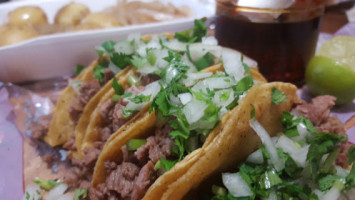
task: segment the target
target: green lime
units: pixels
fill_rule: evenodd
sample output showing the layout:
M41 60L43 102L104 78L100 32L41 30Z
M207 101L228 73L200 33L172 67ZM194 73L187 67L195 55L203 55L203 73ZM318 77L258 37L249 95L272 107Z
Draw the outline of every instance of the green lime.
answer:
M327 94L335 96L337 99L336 104L343 104L351 102L355 97L355 71L349 67L328 57L322 56L314 56L311 60L307 67L305 77L306 82L310 92L314 95L323 95Z

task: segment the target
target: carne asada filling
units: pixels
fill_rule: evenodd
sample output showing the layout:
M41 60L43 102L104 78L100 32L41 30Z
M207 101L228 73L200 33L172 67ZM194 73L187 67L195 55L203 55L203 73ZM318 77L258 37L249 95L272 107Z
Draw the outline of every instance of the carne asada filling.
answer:
M108 199L112 198L121 199L130 199L134 200L141 199L148 189L159 176L159 172L154 169L154 165L162 158L167 159L172 156L171 152L174 144L173 140L168 136L173 129L168 124L161 128L157 128L154 135L147 138L145 144L140 147L135 151L129 151L125 144L121 149L123 155L122 164L117 164L110 161L105 161L105 166L108 176L105 183L98 185L97 188L90 188L89 195L91 200L98 199Z

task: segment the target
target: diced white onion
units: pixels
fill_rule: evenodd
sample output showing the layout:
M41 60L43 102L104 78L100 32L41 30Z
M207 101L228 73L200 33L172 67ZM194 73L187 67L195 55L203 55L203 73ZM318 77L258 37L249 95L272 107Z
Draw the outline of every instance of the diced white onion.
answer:
M154 67L149 64L150 63L145 63L142 68L137 68L137 71L141 73L143 75L151 74L152 73L159 70L155 65Z
M219 106L224 107L228 106L234 99L234 91L231 89L226 89L218 91L217 91L214 96L212 100L213 101L215 105ZM224 93L229 93L229 95L228 99L224 100L221 99L221 95Z
M181 103L184 105L191 101L192 100L192 96L191 93L181 93L183 94L179 94L178 97L179 98Z
M183 104L181 103L179 98L175 96L171 93L170 95L169 93L169 99L171 104L172 102L172 105L176 106L180 106Z
M116 66L113 62L109 62L109 66L108 67L114 74L118 74L121 70L120 68Z
M173 80L174 77L179 74L179 71L173 66L169 66L166 71L165 78L166 82L169 83Z
M290 155L298 165L304 168L306 165L306 160L308 152L309 146L310 145L307 145L301 148L295 145L294 141L284 135L283 135L279 137L275 145L276 147L281 148L282 148L284 152L289 153Z
M199 43L189 44L189 48L191 59L194 61L196 61L202 57L208 52L212 54L213 55L218 58L221 56L222 52L222 47L220 46L214 45L210 45Z
M170 49L178 51L186 51L186 44L181 42L174 38L175 39L172 39L164 43L164 45L168 47Z
M116 43L114 47L115 52L120 53L126 54L130 54L134 53L134 48L130 43L130 42L126 40L122 40L122 41Z
M341 194L341 192L339 188L334 184L331 189L327 192L325 194L322 198L319 199L326 200L335 200L339 198Z
M187 78L183 80L183 82L185 85L185 86L189 87L193 85L194 83L195 85L195 81L209 77L213 75L213 73L211 72L196 72L194 73L189 73L187 74Z
M199 101L195 98L193 97L191 101L184 106L182 110L186 117L186 118L190 125L191 124L198 121L204 114L205 109L207 108L207 104L201 101Z
M222 51L222 60L224 68L227 74L234 76L235 80L237 81L241 80L244 76L245 71L241 61L241 53L231 49L224 48Z
M168 50L166 49L154 49L156 50L152 50L152 52L156 57L156 61L155 66L160 69L165 68L168 64L167 60L162 59L168 56Z
M264 161L263 155L261 150L260 149L256 151L249 155L249 156L246 161L249 162L257 164L262 164Z
M83 83L79 80L75 79L69 79L68 81L68 85L70 85L77 94L79 94L79 90L82 84Z
M306 140L306 136L310 135L310 134L306 127L303 123L299 123L297 126L297 130L299 134L300 135L292 138L292 139L296 141L304 141Z
M135 110L142 110L145 106L146 105L155 97L160 90L160 88L159 81L155 81L145 86L145 89L141 94L146 96L151 95L150 101L137 104L133 102L129 101L130 102L126 105L126 109Z
M254 60L246 56L244 56L243 59L244 63L249 67L257 67L258 65L258 63Z
M211 45L218 45L218 42L216 38L212 36L205 36L207 37L203 37L202 40L202 44Z
M128 41L130 42L134 41L135 44L139 44L141 41L141 34L139 33L131 33L133 34L129 34L127 38Z
M62 196L67 189L68 187L67 185L63 183L64 184L60 184L55 187L49 191L50 192L46 195L45 200L56 200L61 196Z
M342 168L342 167L336 165L335 167L336 169L336 175L343 177L349 176L348 175L350 172L350 170Z
M234 84L235 86L235 82L232 78L228 77L211 77L213 78L208 78L200 81L190 89L194 90L192 91L200 92L201 90L206 93L208 88L211 90L228 88L233 86ZM227 80L229 81L226 81Z
M237 173L222 173L222 179L223 183L231 194L232 196L237 197L245 197L250 196L253 194L249 186L244 180L240 174L239 172Z
M25 200L26 200L26 195L27 193L30 197L30 199L34 199L36 200L41 198L41 195L37 193L41 191L40 186L36 184L32 183L28 185L27 185L25 193L22 199Z
M270 190L269 197L265 198L262 198L262 200L277 200L278 198L277 199L277 195L275 191L276 190Z
M270 155L270 158L275 167L275 168L277 171L281 171L284 167L284 163L282 161L277 152L277 150L272 141L271 138L267 132L257 120L250 120L249 123L251 127L257 134L260 138L262 142L265 146Z

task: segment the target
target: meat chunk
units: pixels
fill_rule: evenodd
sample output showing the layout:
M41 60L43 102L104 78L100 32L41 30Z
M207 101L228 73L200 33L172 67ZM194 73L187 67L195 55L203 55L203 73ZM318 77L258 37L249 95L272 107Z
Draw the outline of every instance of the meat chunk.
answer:
M324 96L319 96L312 99L311 103L306 103L308 102L303 101L298 105L296 106L295 110L301 114L302 115L310 119L315 126L319 126L323 123L325 123L328 119L330 114L330 110L335 104L335 102L336 98L332 96L326 95Z
M331 96L319 96L313 99L310 104L304 101L300 102L295 109L297 113L301 114L306 117L309 118L314 125L317 130L323 132L328 132L335 133L341 135L346 135L345 126L336 116L330 117L330 110L335 104L336 98ZM348 150L352 144L347 141L340 144L340 151L339 155L336 160L336 164L337 164L345 168L347 167L347 158Z
M90 188L90 199L108 199L120 196L120 199L129 199L134 200L141 199L149 188L157 178L157 173L154 169L155 163L161 158L168 158L171 154L171 150L173 147L173 142L168 135L172 131L171 126L167 125L159 129L156 130L154 135L147 138L147 143L139 148L136 152L128 151L125 145L121 148L123 155L123 161L121 164L117 164L110 162L106 162L104 165L108 176L105 183L95 188Z
M83 83L79 89L78 95L76 99L73 101L71 106L69 109L69 114L71 118L74 122L77 122L79 119L85 107L85 106L94 95L100 90L101 86L98 80L96 79Z
M109 81L115 76L114 72L113 72L108 68L107 67L104 71L103 85L107 83Z
M161 78L157 75L152 74L148 74L146 75L145 75L141 77L141 83L144 87L145 86L151 83L160 79Z

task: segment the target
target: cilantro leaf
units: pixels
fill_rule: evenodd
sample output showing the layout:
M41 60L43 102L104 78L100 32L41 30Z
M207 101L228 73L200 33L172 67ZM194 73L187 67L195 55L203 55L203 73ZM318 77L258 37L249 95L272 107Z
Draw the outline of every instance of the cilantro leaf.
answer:
M272 103L277 105L283 102L286 102L287 101L286 96L287 95L283 94L285 93L275 88L272 88L272 96L271 101Z
M319 189L324 192L325 191L329 190L333 185L333 184L335 181L340 179L342 177L340 177L336 175L328 175L324 177L323 177L318 180Z
M131 56L123 53L118 53L114 52L110 57L111 62L116 66L121 69L123 69L131 64Z
M239 81L236 85L236 86L233 87L234 90L237 95L241 95L246 91L250 89L254 84L254 83L253 79L251 75L248 75L246 76Z
M37 177L33 182L37 184L42 188L48 191L49 190L53 189L56 186L63 183L52 180L47 180L40 178Z
M214 59L213 55L209 52L207 52L207 53L195 62L194 63L194 64L196 67L198 71L199 71L208 67L213 64L214 64Z
M87 189L75 189L74 200L83 200L87 198Z
M170 161L163 158L160 158L160 162L162 167L163 167L165 171L169 171L177 162L178 161Z
M351 146L348 151L348 163L353 165L352 166L352 167L349 174L346 178L346 183L345 188L348 189L355 187L355 169L354 165L355 157L355 146Z
M157 58L155 54L150 51L148 52L147 53L147 60L151 66L154 66L156 63Z
M253 104L250 104L251 108L252 106L252 111L250 113L250 118L254 120L255 120L255 108Z
M249 66L244 62L244 55L241 56L241 61L243 66L246 73L249 73L251 71Z
M85 67L85 66L78 64L75 69L75 75L78 76L82 71Z
M115 42L111 40L107 40L109 41L105 41L101 46L105 49L105 51L109 52L113 52L114 50Z
M196 42L200 42L202 41L202 37L206 36L207 33L207 29L204 23L204 21L200 20L195 20L194 23L194 27L191 29L185 30L180 32L176 32L174 37L180 41L182 42L191 43Z
M219 96L219 100L223 102L225 102L230 98L231 92L227 90L228 91L222 91L220 95ZM228 78L227 80L229 80Z
M142 94L141 94L139 95L138 95L132 98L129 98L130 101L136 104L139 104L144 102L148 102L150 100L151 96L152 95L148 95L146 96Z
M145 63L148 61L144 58L136 57L137 58L133 58L131 61L132 65L138 68L143 68Z
M127 118L134 114L136 111L137 110L133 110L124 108L125 109L122 109L124 119L125 118Z
M124 90L121 84L119 84L115 76L113 79L112 86L114 90L117 95L122 95L124 94Z
M98 65L94 68L94 72L93 73L95 78L99 80L100 84L103 84L104 78L104 73L105 67L101 66L102 65Z

